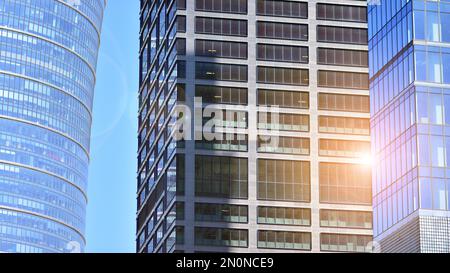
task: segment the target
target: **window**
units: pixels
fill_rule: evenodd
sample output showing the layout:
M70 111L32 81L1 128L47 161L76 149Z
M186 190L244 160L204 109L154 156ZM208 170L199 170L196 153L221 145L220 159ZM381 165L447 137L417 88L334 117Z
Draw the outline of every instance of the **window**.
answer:
M354 28L344 27L322 26L318 26L317 32L318 36L318 42L337 43L349 44L353 44L368 45L368 35L366 29Z
M333 88L354 89L369 90L369 75L365 73L346 72L334 71L330 71L318 70L318 87Z
M257 44L257 59L263 61L273 61L288 62L305 63L309 63L309 54L308 47L294 46L281 45L261 44Z
M196 79L205 80L233 81L247 82L248 73L246 65L221 64L215 63L210 63L196 62Z
M324 251L349 252L371 252L372 249L368 247L370 242L372 242L373 238L372 236L355 235L333 234L321 234L321 250Z
M319 163L319 170L320 196L320 203L349 204L372 205L372 194L371 171L369 166L352 164L326 163Z
M177 28L177 32L184 33L186 32L186 16L177 16L177 26L176 24Z
M352 50L342 49L322 48L318 48L317 55L318 64L326 65L347 66L364 67L368 67L368 51Z
M371 147L370 142L358 141L339 140L331 139L319 139L319 156L340 157L354 157L363 158L369 156L371 153Z
M310 194L310 163L302 161L292 161L272 160L260 159L258 162L258 200L265 200L289 201L298 202L310 202L311 199Z
M309 92L286 91L276 90L258 89L258 105L263 106L274 106L286 108L309 109Z
M335 111L356 112L366 113L370 113L370 100L369 96L349 95L341 94L337 94L319 93L318 98L318 106L319 110Z
M195 43L196 56L212 57L231 58L243 59L247 59L247 43L233 42L218 41L206 40L196 40Z
M448 210L450 205L450 188L450 181L442 179L424 179L424 178L420 180L420 208L424 209L443 210Z
M257 80L259 83L272 84L293 85L304 86L309 86L309 70L305 69L284 68L276 67L267 67L257 66Z
M248 223L248 207L246 206L231 205L225 204L218 204L197 203L195 206L195 220L201 222L217 222L240 223Z
M195 245L200 246L206 246L229 247L235 247L248 248L248 230L229 229L213 228L205 228L195 227Z
M361 211L351 211L329 210L320 210L320 223L321 227L344 228L351 228L372 229L373 225L372 224L373 218L371 212Z
M286 249L307 250L311 250L311 233L292 232L276 231L267 231L260 230L258 233L258 248L277 249Z
M308 41L308 25L304 24L281 23L273 22L267 22L257 21L257 38L277 39L294 40L304 41Z
M278 136L274 137L266 136L260 136L258 139L258 153L276 153L287 154L306 155L310 155L310 138L302 138L290 137Z
M272 207L258 207L258 224L267 224L286 225L307 226L311 226L311 209L301 208Z
M248 160L244 158L216 157L207 156L196 156L195 169L195 184L196 196L243 199L248 199Z
M306 2L289 1L269 0L257 0L257 15L268 16L288 17L297 18L301 18L305 19L308 18L308 3Z
M370 135L370 123L369 119L368 119L341 117L323 116L319 116L319 132L323 133L336 134L341 134L362 135Z
M171 252L175 246L176 242L176 229L174 229L169 235L167 239L165 244L166 250L166 252Z
M215 12L228 13L235 13L246 14L247 12L247 0L195 0L195 9L199 11Z
M216 117L215 115L216 113L211 113L211 117L204 117L203 120L203 125L214 125L217 129L217 127L222 128L239 128L244 129L248 128L248 112L229 110L215 109L216 112L218 112L222 111L222 116L220 117ZM213 119L214 119L214 124L207 124Z
M346 21L366 23L367 21L367 8L362 6L339 5L331 4L317 3L317 19L322 20L327 20Z
M248 136L241 134L224 134L221 140L217 139L210 141L204 140L206 139L200 141L196 141L196 149L215 150L227 151L246 152L248 151Z
M196 21L195 32L199 34L209 34L227 36L238 36L247 37L247 21L243 20L225 19L218 18L196 17L195 19Z
M258 129L278 130L285 131L292 131L309 132L310 127L309 116L307 115L292 114L278 113L266 113L258 112Z
M446 149L444 141L444 137L440 136L428 135L418 135L419 157L419 165L424 166L440 167L442 168L446 166L445 157L446 157L445 153Z
M209 104L227 104L244 105L248 105L248 90L245 88L223 87L216 86L196 85L196 97L201 97L203 102Z

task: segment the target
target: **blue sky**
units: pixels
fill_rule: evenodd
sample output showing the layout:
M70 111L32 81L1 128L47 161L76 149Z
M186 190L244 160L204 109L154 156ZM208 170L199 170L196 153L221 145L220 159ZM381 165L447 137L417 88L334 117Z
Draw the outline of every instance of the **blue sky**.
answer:
M104 19L101 45L97 70L97 83L95 92L93 128L91 146L91 159L89 181L89 201L87 215L87 252L135 252L136 185L137 117L138 65L139 37L139 1L109 0Z

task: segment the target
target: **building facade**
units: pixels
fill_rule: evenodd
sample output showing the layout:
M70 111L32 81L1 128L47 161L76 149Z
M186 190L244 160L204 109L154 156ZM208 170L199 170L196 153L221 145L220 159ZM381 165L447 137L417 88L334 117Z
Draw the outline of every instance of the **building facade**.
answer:
M85 216L87 200L86 192L88 172L91 119L96 65L105 0L42 0L36 1L14 0L0 0L0 252L43 253L83 251L85 246Z
M450 33L445 26L450 23L450 1L429 1L415 0L393 1L381 0L369 5L369 28L370 84L371 95L373 152L374 156L373 181L374 235L382 252L450 252L450 171L450 84Z
M370 151L367 10L365 1L338 0L334 1L206 0L141 0L141 30L139 116L137 252L365 252L371 250L372 232L372 177L369 163ZM231 137L209 141L202 133L202 125L208 121L202 116L211 105L226 111L226 115L215 114L215 131ZM175 137L174 130L178 118L188 120L182 131L191 134L192 139L181 141ZM178 104L186 105L192 112L180 114ZM202 107L199 112L196 106L201 97Z

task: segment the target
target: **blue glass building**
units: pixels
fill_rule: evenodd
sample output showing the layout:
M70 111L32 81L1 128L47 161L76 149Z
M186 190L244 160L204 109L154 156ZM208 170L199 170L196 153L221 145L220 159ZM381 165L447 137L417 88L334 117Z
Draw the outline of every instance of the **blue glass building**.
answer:
M87 200L86 194L88 173L90 132L95 75L103 13L107 0L0 0L0 252L17 252L38 253L83 251L85 244L85 215Z
M369 32L370 78L372 121L373 152L375 156L373 178L374 234L383 252L450 252L450 85L450 1L398 0L371 1L369 8Z

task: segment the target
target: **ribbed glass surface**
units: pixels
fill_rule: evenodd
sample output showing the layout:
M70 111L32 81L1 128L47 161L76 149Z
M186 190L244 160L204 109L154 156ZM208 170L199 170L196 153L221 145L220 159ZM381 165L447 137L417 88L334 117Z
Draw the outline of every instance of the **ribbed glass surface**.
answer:
M83 251L85 244L84 236L91 121L95 74L105 0L0 0L0 252L15 252L38 253Z

